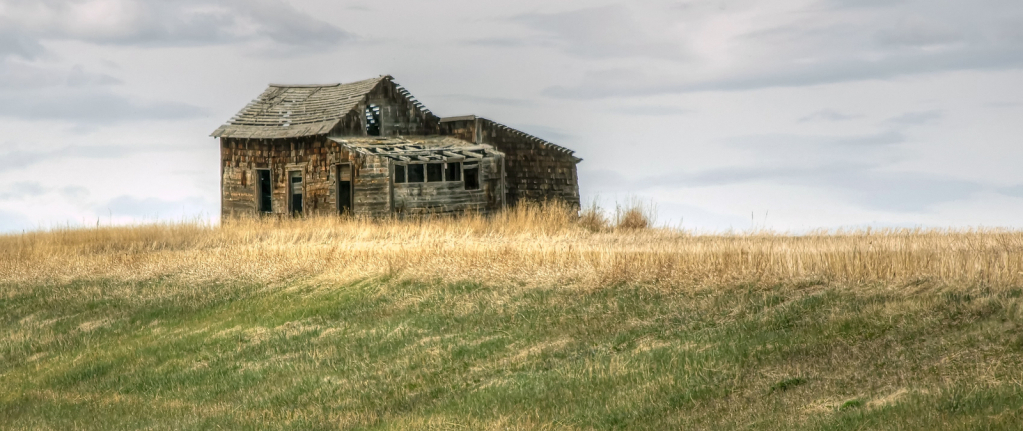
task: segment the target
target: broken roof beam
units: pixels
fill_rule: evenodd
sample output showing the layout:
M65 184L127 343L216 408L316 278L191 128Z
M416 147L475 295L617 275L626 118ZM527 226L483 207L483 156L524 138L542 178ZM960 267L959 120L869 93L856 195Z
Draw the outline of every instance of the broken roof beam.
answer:
M448 151L442 151L442 155L447 159L453 160L454 161L455 159L462 160L466 158L464 155L458 154Z

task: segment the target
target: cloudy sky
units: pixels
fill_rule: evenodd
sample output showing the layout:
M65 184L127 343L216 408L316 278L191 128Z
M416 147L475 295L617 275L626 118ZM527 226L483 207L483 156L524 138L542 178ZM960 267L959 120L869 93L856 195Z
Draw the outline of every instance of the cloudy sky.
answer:
M1023 2L1016 0L899 0L537 1L491 2L475 1L167 0L0 0L0 233L58 226L201 218L216 219L219 212L218 143L207 135L272 83L343 83L389 73L440 116L480 114L576 150L584 200L654 202L660 222L706 231L756 227L795 232L818 228L877 226L972 227L1023 227Z

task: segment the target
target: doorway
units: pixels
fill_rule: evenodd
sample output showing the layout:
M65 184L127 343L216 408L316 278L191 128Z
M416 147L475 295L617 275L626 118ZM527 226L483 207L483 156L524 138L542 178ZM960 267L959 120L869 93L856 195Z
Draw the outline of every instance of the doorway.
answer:
M352 215L353 182L352 173L352 168L350 164L338 164L336 167L336 200L338 213L341 215Z
M256 182L257 188L257 193L258 211L262 214L267 214L272 212L272 190L271 171L268 169L256 169L257 178Z
M303 213L303 180L301 171L290 171L288 177L289 181L290 207L289 209L292 215L297 216L301 216Z

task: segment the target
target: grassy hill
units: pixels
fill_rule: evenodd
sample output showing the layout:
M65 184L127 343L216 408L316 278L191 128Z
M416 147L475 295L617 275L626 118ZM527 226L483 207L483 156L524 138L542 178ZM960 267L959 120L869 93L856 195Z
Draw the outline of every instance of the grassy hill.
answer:
M1015 232L863 232L795 237L762 233L702 236L671 230L638 228L624 216L610 222L592 213L579 222L561 207L522 208L493 218L373 222L363 220L239 221L220 227L189 223L38 232L0 238L0 428L14 429L738 429L1019 429L1023 418L1023 234Z

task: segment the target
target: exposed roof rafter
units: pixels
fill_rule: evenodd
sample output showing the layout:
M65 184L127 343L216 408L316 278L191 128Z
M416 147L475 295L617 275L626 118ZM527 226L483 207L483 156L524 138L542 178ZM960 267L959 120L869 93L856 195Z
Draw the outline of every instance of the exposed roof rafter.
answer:
M405 98L424 115L436 117L405 89L393 81L392 76L384 75L379 77L346 84L297 85L287 84L271 84L258 98L251 101L225 124L212 133L212 137L267 138L284 138L327 134L347 115L367 99L368 95L384 82L394 85L400 96Z

